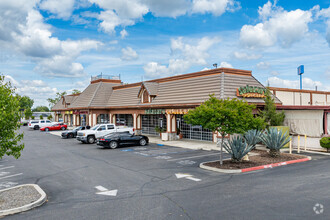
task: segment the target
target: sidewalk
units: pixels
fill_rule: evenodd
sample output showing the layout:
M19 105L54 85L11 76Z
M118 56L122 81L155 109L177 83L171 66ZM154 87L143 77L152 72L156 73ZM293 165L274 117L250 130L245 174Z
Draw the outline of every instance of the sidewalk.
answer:
M221 149L215 145L217 144L212 142L207 141L203 141L193 140L184 139L172 141L163 141L159 138L161 137L153 136L148 136L150 144L151 143L166 145L175 147L186 148L196 150L205 150L209 151L211 150L215 150L219 151Z

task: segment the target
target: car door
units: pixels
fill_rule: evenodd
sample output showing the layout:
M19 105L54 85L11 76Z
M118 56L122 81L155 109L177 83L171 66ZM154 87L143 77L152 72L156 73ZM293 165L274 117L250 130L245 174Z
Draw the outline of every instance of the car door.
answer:
M49 120L46 120L46 126L51 126L52 124L53 123Z
M98 138L107 134L106 131L107 133L106 126L107 125L101 125L97 130L96 134L95 135L96 138Z
M60 125L58 124L54 125L52 125L51 128L51 130L60 130Z
M129 133L123 133L121 134L120 135L120 143L125 145L129 144L133 144L134 143L134 139L132 139L132 135Z
M46 126L46 124L45 120L41 120L40 122L40 126L39 127L41 128Z
M109 134L115 132L115 129L114 125L107 125L107 130L106 134Z

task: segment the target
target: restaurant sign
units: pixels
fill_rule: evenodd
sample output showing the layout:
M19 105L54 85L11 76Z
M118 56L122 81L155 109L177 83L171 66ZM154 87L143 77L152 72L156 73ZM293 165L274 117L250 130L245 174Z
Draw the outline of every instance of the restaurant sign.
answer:
M189 110L187 109L168 109L170 110L166 110L166 114L173 114L177 115L182 114L187 114Z
M237 88L237 95L238 97L259 98L265 98L266 88L251 86L247 85L244 87Z
M146 109L145 112L145 114L164 114L167 112L163 109Z

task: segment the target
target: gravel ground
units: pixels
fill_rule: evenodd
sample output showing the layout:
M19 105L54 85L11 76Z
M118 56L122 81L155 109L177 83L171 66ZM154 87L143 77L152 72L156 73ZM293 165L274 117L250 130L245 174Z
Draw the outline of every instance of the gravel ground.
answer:
M29 204L38 200L41 196L37 190L32 186L22 186L24 187L20 187L5 191L0 193L0 210L6 210L20 207Z

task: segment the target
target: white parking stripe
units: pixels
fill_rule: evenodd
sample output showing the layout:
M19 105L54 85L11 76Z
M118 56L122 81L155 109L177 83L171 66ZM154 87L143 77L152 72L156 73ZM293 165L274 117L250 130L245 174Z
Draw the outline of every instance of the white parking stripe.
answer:
M0 180L3 179L4 179L17 176L24 174L22 173L18 173L20 174L16 174L8 176L7 176L0 178Z
M15 167L14 166L10 166L8 167L0 168L0 170L11 168Z
M212 154L202 155L187 157L183 158L179 158L167 160L168 161L173 161L182 160L194 158L202 157L215 155L219 155L221 153L214 153Z

